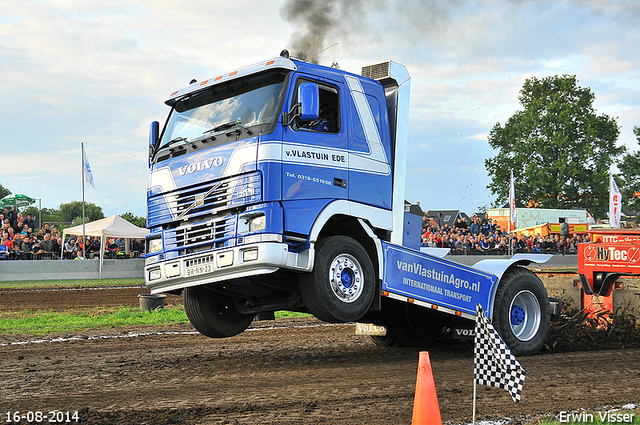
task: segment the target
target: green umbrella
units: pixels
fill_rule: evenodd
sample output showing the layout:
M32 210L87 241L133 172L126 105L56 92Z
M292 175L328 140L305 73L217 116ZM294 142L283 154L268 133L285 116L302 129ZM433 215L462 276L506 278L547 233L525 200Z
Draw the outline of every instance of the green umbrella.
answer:
M3 208L8 207L15 206L16 208L30 205L34 203L35 199L29 197L23 194L10 194L1 199L0 200L0 204Z

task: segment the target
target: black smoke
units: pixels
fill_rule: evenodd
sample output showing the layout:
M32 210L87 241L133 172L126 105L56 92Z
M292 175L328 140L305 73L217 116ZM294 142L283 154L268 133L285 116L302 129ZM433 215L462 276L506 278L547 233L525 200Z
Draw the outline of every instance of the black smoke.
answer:
M338 43L349 50L358 48L350 44L350 35L364 36L377 41L384 40L389 37L389 31L405 39L420 37L436 28L448 19L449 11L460 4L471 0L287 0L280 10L282 18L293 25L294 29L289 46L292 56L318 64L324 50Z
M281 8L280 13L284 20L293 24L294 30L290 43L291 52L292 56L318 64L322 51L340 41L344 41L348 34L348 27L358 13L362 13L361 0L288 0Z

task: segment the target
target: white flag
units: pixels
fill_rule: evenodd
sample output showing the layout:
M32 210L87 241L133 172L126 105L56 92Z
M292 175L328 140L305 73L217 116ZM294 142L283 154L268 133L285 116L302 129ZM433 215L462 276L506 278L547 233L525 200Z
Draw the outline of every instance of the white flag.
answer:
M516 213L515 200L515 191L514 182L513 171L511 171L511 176L509 196L510 218L510 231L515 230Z
M474 376L476 384L491 386L507 390L516 404L520 402L525 378L525 371L506 345L485 315L481 306L477 303L477 310L474 345Z
M610 178L610 201L609 210L610 228L620 228L621 210L622 196L620 191L615 181L611 175Z
M83 145L82 146L83 166L83 170L84 180L87 182L95 189L95 185L90 165Z

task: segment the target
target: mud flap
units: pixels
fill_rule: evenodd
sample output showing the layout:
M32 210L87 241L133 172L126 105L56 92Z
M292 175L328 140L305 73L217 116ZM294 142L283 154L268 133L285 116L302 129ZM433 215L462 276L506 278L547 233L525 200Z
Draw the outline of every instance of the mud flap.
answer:
M549 297L549 301L551 317L550 318L551 322L558 322L560 319L562 311L563 305L563 300L560 298Z

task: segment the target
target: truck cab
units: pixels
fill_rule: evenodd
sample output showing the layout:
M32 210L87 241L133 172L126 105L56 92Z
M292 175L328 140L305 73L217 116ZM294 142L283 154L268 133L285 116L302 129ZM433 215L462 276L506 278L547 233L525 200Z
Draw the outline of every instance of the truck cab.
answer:
M152 293L175 291L202 286L213 287L234 301L241 312L249 314L261 311L263 304L303 308L298 288L299 272L307 272L313 269L315 242L326 235L363 236L370 230L389 240L393 229L393 155L391 131L384 87L380 82L338 70L280 57L201 81L174 92L166 102L172 110L161 132L155 122L150 132L150 172L148 194L148 225L151 232L147 239L146 282ZM370 306L372 299L369 295L365 304L356 315L362 315ZM390 121L397 123L396 107ZM348 321L358 318L349 314Z

